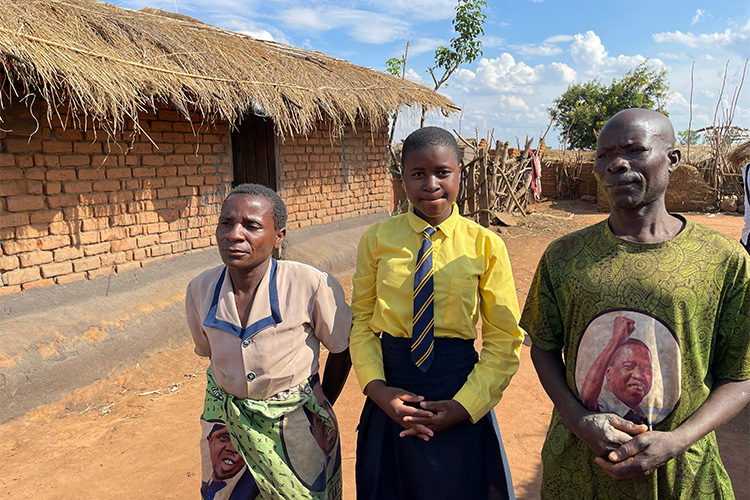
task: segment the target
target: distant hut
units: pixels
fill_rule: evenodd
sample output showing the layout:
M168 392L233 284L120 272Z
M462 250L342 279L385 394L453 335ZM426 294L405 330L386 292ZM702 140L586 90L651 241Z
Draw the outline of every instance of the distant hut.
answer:
M146 262L210 246L220 203L233 184L258 181L278 190L290 207L290 230L385 212L390 205L387 147L387 113L404 105L449 111L451 101L425 87L332 57L223 30L187 17L152 9L134 11L91 0L0 0L0 295L43 285L88 279L142 267Z

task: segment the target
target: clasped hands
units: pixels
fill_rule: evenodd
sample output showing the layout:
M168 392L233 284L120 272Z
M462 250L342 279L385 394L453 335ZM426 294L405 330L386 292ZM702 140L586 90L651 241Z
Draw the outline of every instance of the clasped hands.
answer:
M586 444L597 456L594 461L615 480L620 481L646 476L672 458L686 451L686 447L682 445L674 431L670 432L649 431L647 425L637 425L613 413L584 412L582 416L566 423L567 427Z
M400 388L387 386L383 380L374 380L367 384L366 393L390 418L402 426L404 430L399 433L400 437L415 436L427 442L437 432L447 429L460 422L469 418L469 414L459 402L453 400L425 401L423 397ZM419 407L412 406L406 403L418 403Z

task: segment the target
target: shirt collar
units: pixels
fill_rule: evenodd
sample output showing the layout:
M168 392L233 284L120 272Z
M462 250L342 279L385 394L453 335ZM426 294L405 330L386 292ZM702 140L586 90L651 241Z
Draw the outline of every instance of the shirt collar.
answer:
M450 237L458 222L460 216L457 204L455 202L451 204L452 211L450 216L437 227L446 237ZM418 216L414 211L414 206L410 203L407 215L410 226L417 233L422 233L430 224Z
M277 284L277 261L271 258L268 268L258 287L248 319L248 326L243 329L239 320L239 313L236 308L232 283L226 267L222 272L215 286L212 304L204 321L204 326L220 329L232 334L245 341L260 331L272 325L279 324L282 320L279 302Z
M600 407L605 407L607 412L611 412L623 417L630 411L635 411L617 397L606 387L600 396L598 403ZM640 404L638 408L641 415L645 416L646 414Z

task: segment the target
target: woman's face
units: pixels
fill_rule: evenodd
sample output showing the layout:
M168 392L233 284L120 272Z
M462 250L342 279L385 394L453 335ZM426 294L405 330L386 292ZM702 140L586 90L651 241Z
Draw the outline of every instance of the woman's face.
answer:
M274 229L273 206L271 201L263 197L243 194L236 194L229 197L223 205L216 230L217 243L222 260L228 267L238 269L251 270L270 259L274 249L279 247L285 236L285 229Z

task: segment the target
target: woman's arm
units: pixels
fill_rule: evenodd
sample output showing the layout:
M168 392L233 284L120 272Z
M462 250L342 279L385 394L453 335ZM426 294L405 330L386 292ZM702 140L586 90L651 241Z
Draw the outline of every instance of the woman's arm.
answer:
M351 360L348 347L345 351L338 353L329 353L325 365L323 379L321 383L322 389L329 402L333 405L340 394L344 386L351 368Z

